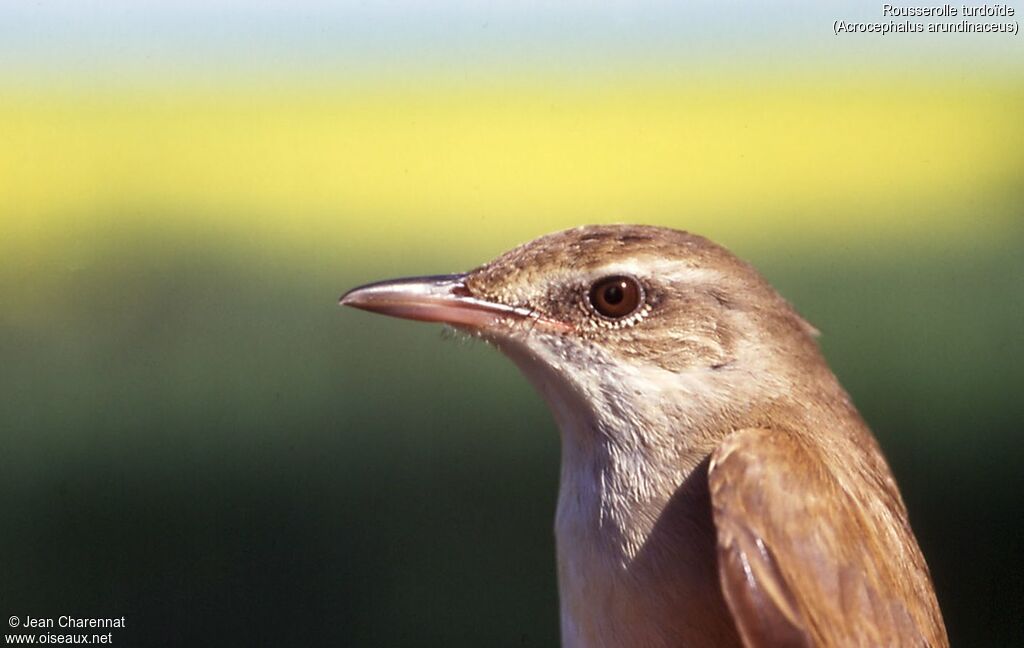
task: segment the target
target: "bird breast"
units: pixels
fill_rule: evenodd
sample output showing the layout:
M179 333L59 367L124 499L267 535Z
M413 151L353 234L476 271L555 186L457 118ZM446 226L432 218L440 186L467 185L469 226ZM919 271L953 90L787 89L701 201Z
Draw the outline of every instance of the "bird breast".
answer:
M563 641L565 647L626 646L676 646L683 637L712 637L721 646L729 646L736 636L720 593L714 559L714 539L702 462L710 451L701 434L680 434L680 427L706 425L702 412L711 412L717 391L704 377L611 362L597 349L584 362L585 371L574 370L582 360L551 349L520 346L501 348L516 363L547 402L560 429L562 441L561 481L555 522ZM674 395L673 404L658 405L663 395Z

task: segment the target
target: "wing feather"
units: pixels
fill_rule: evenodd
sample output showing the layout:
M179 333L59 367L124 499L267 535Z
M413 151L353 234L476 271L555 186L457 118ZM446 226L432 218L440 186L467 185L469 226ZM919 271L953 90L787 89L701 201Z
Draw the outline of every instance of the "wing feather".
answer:
M720 579L727 602L746 645L751 648L789 646L948 646L947 641L925 563L907 522L905 510L886 467L873 445L838 470L830 470L823 451L794 433L764 429L744 429L731 434L712 455L708 477L717 537Z

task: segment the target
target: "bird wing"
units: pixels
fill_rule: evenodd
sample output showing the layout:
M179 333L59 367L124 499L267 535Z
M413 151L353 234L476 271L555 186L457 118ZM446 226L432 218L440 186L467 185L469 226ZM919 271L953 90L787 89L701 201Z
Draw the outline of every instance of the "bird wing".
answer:
M905 509L888 470L872 440L860 456L832 471L824 453L835 449L814 446L796 434L768 429L745 429L732 433L712 454L708 476L716 532L720 580L725 598L747 648L796 646L949 646L925 563L908 524Z

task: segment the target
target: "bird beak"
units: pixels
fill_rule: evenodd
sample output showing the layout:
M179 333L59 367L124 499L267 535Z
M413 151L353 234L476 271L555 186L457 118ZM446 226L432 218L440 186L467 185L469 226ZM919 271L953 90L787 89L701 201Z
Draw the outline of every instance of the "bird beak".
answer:
M340 297L339 304L386 315L408 319L430 322L437 322L477 329L489 329L502 322L526 321L531 320L557 328L567 328L565 324L541 317L531 310L477 298L466 285L466 275L440 275L383 281L354 288Z

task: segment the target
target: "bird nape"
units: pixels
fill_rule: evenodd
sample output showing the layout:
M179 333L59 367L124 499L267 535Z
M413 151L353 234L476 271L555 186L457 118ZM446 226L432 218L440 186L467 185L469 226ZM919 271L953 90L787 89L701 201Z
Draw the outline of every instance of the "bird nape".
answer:
M703 237L665 228L620 225L581 227L540 237L464 274L387 281L354 288L339 303L382 314L451 325L492 343L515 362L549 405L562 435L562 467L556 522L562 642L567 647L626 646L948 646L948 641L927 567L909 524L905 506L878 444L819 352L814 330L751 266Z

